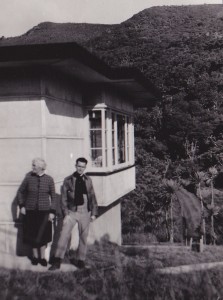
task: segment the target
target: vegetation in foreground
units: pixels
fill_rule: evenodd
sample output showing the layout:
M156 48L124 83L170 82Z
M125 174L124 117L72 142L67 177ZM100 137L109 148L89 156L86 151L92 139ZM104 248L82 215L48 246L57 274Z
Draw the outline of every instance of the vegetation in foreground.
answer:
M217 299L223 296L223 289L222 285L223 273L223 269L220 268L201 272L192 272L188 274L176 274L178 275L159 274L155 269L167 266L173 266L198 262L219 261L223 254L223 247L210 246L202 253L191 252L187 247L166 247L150 248L146 249L129 247L119 247L107 241L103 241L90 247L88 254L88 261L90 268L88 269L65 273L60 271L39 273L29 271L11 270L1 269L0 278L0 299L30 299L34 300L44 299L48 300L55 299L71 299L86 300L93 299L97 300L116 299L122 299L126 300L137 299L147 299L152 300L167 299Z

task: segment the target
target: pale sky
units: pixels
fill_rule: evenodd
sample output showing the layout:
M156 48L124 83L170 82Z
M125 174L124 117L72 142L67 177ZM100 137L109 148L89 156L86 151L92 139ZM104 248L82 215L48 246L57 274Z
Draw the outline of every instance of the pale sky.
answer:
M42 22L48 21L61 23L65 22L80 23L90 23L111 24L120 23L126 20L142 10L153 6L174 5L184 5L207 4L222 4L222 0L142 0L0 0L0 37L5 36L6 37L20 35L24 33L33 27Z

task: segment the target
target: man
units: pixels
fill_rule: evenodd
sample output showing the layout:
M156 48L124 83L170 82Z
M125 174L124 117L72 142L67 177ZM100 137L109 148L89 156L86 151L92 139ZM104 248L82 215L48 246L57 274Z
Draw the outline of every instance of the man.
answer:
M77 221L78 224L79 232L79 243L77 251L77 259L71 259L71 263L75 265L76 267L81 268L85 268L85 262L87 246L87 237L88 235L90 222L95 220L98 212L98 207L91 179L84 172L86 168L87 164L87 160L82 157L76 160L76 172L69 176L64 179L62 190L62 209L65 216L63 221L63 225L57 247L55 257L49 270L55 270L60 268L61 261L64 257L71 234L73 228Z

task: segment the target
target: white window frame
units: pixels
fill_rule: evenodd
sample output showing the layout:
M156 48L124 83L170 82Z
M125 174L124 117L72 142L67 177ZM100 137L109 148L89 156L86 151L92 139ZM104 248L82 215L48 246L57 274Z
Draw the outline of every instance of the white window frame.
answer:
M88 147L89 151L88 155L89 161L88 167L88 171L93 172L103 172L112 171L130 166L134 164L134 131L133 116L130 114L103 107L101 108L97 107L91 108L87 108L88 132ZM101 111L101 119L102 141L102 166L97 167L92 165L91 152L92 148L90 138L90 124L89 111ZM124 130L125 144L125 162L119 163L118 160L118 146L117 117L119 114L125 118ZM115 117L114 128L114 134L115 164L113 164L112 127L112 113ZM129 120L129 123L126 121Z

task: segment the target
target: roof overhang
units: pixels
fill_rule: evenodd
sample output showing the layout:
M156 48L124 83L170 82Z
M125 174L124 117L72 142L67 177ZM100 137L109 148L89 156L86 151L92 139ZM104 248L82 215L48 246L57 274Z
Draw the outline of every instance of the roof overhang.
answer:
M53 44L20 45L17 45L0 47L0 68L8 68L18 66L39 66L50 67L56 70L64 72L84 83L93 84L105 84L126 93L130 98L135 106L144 106L144 107L153 105L156 100L160 98L160 92L153 86L149 80L145 78L141 72L134 68L120 67L122 68L113 68L109 66L100 59L81 46L75 43L57 43Z

